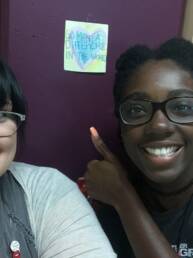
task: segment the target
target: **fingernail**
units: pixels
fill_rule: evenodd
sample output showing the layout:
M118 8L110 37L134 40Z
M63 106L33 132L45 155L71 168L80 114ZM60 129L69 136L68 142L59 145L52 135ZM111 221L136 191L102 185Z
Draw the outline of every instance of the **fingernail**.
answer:
M90 130L91 134L95 137L98 137L99 135L96 129L94 128L96 127L91 127Z

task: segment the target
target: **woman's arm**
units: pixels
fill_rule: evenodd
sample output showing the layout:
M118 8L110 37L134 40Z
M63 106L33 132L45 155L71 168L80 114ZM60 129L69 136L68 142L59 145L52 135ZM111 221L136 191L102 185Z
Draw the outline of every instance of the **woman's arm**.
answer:
M175 258L179 257L175 251L171 247L169 243L159 229L147 211L142 202L139 198L134 189L130 186L130 190L124 189L123 193L119 196L119 200L114 206L119 215L128 238L136 257L139 258Z
M93 210L87 201L78 189L77 185L64 175L56 170L50 168L25 165L26 166L21 165L15 173L25 192L27 206L32 230L34 234L36 247L38 251L38 257L43 258L53 257L62 258L70 258L74 257L79 258L117 258L116 254L114 253L110 244L99 223Z
M96 148L99 152L104 157L104 161L92 161L88 164L88 168L85 176L89 195L98 200L111 205L115 208L119 215L126 233L129 241L136 257L137 258L175 258L179 257L175 251L172 248L146 209L137 194L133 186L128 182L126 172L117 159L109 150L100 137L95 131L91 131L92 140Z

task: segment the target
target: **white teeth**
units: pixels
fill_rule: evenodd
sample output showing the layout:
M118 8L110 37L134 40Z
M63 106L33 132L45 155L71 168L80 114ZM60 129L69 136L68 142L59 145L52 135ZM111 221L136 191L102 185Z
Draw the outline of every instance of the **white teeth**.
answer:
M154 148L152 148L148 147L144 149L147 150L145 151L152 155L159 156L168 156L172 155L177 151L178 147L176 146L172 146L168 147Z

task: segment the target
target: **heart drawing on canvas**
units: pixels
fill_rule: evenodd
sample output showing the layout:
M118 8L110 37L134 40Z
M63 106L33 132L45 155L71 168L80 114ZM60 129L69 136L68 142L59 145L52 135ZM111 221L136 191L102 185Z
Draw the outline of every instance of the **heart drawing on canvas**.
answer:
M80 68L83 69L89 64L93 61L100 58L100 54L101 50L105 50L106 46L106 33L102 30L97 30L93 33L89 33L85 30L81 28L73 28L69 34L69 38L68 39L74 56Z

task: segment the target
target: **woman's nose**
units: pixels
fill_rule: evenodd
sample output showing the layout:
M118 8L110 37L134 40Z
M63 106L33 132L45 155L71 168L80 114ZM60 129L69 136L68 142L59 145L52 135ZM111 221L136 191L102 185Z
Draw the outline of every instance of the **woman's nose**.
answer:
M148 134L171 134L173 131L174 126L173 124L161 110L157 110L153 115L150 121L146 124L145 131Z

